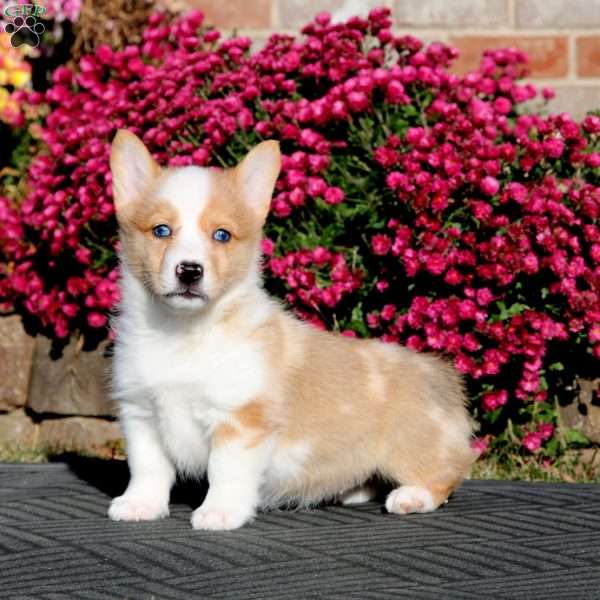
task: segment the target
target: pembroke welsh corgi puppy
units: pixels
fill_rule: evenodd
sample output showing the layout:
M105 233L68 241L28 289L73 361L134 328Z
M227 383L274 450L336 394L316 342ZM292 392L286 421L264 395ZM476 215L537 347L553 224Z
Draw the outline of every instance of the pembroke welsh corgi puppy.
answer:
M125 493L112 501L108 515L114 520L148 520L168 516L170 491L177 473L208 476L209 489L203 504L192 513L191 522L195 529L222 530L238 528L254 517L258 509L286 504L309 505L329 498L352 502L369 500L371 491L363 485L375 475L395 485L385 503L388 512L401 514L432 511L444 502L465 477L476 455L470 447L472 428L459 375L441 359L375 340L359 340L320 331L296 319L267 295L260 285L261 233L280 168L279 143L267 140L252 149L237 167L224 170L194 167L160 169L138 137L121 129L112 144L111 164L115 205L120 230L121 302L115 325L113 389L126 442L131 479Z

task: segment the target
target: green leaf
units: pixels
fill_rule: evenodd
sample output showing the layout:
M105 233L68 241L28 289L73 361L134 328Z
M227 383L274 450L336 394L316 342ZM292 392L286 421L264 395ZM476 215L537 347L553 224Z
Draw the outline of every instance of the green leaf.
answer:
M485 416L489 422L493 424L495 422L496 422L500 415L502 411L502 408L499 408L495 410L485 414Z
M572 428L568 429L564 432L564 438L567 444L589 445L590 443L589 439L580 431Z
M554 437L544 446L544 454L551 456L555 456L558 454L560 447L560 443L558 438Z
M522 313L523 312L530 309L530 306L522 303L516 302L507 307L503 301L496 301L496 307L500 310L499 315L497 315L496 320L502 321L511 319L512 317Z

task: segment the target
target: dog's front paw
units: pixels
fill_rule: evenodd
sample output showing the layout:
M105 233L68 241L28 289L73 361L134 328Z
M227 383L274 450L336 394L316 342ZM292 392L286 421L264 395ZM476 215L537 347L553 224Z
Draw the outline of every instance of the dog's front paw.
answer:
M239 528L250 520L254 516L252 511L236 509L226 509L212 508L201 506L193 512L191 519L191 524L194 529L209 530L231 530Z
M112 501L108 511L108 515L110 519L118 521L132 521L155 520L169 516L169 510L168 505L137 496L125 494L116 498Z

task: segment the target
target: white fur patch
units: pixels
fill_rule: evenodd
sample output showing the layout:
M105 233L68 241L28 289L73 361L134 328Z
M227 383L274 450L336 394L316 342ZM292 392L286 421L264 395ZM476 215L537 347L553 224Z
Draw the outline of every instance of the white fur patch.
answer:
M199 220L209 201L211 189L210 171L199 167L185 167L168 174L162 181L156 193L158 197L168 202L179 212L179 227L174 232L174 237L165 254L162 271L160 275L161 283L165 292L172 292L177 288L178 284L175 272L178 264L182 262L195 262L201 264L205 269L202 287L209 294L215 277L206 267L208 255L210 251L210 241L204 233L200 231ZM176 297L171 299L171 304L188 306L192 304L189 300Z
M206 205L209 199L211 187L210 174L210 170L202 167L185 167L170 171L162 180L156 191L156 195L161 198L170 202L180 210L189 214L200 214Z
M339 497L340 502L345 505L351 505L365 503L371 501L375 496L376 491L372 486L364 485L349 490L341 494Z
M416 512L421 513L432 512L435 508L431 493L425 488L421 486L402 486L391 491L386 500L386 508L388 512L399 514L407 514Z
M207 441L216 425L226 417L227 413L258 397L266 385L266 365L258 347L252 341L232 338L220 326L196 327L191 323L186 330L171 329L169 320L165 319L161 327L156 330L145 330L141 322L136 335L118 340L115 349L115 395L129 401L138 397L154 416L156 429L168 454L177 465L187 471L205 470L208 453Z

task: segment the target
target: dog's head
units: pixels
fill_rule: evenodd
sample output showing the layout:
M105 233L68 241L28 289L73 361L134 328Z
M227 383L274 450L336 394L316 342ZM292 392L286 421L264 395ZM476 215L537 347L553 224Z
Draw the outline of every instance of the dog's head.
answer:
M280 150L276 141L263 142L250 151L237 167L224 170L194 167L160 169L140 139L128 131L120 130L112 143L111 162L115 208L120 228L121 256L128 270L157 299L176 309L198 309L219 298L229 289L253 276L257 269L262 228L268 212L274 185L280 170Z

